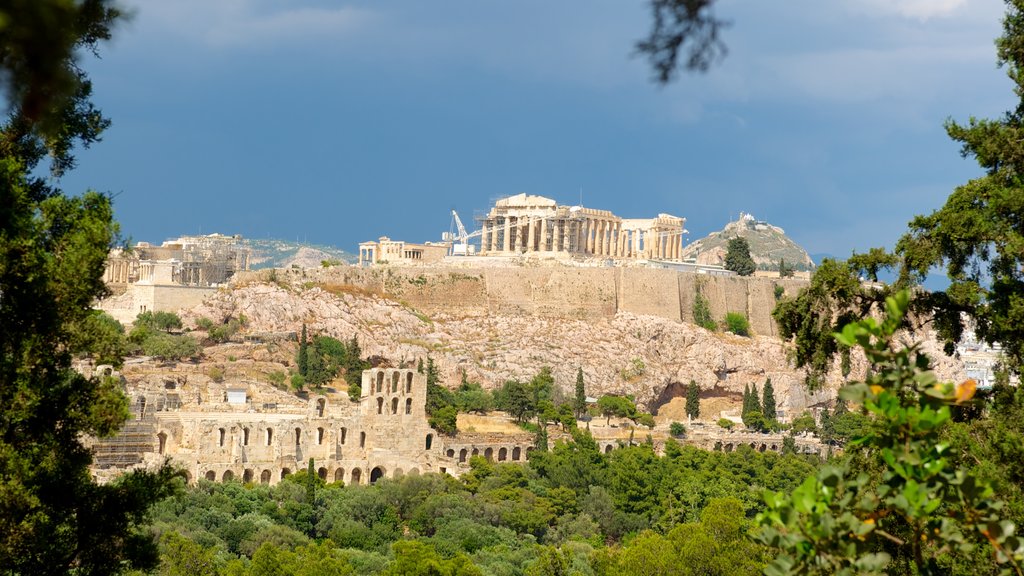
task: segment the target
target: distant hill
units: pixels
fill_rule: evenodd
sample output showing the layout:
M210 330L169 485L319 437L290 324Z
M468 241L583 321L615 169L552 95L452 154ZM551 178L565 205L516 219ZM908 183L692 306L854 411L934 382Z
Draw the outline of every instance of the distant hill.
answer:
M250 259L250 268L254 269L271 268L283 268L295 265L302 267L319 267L324 260L334 260L352 264L357 263L357 256L332 246L304 244L282 240L270 239L244 239L243 244L249 247L252 251Z
M752 215L742 213L737 221L728 223L721 231L715 232L684 247L682 254L683 259L693 258L700 264L720 265L724 264L728 241L737 236L747 239L751 249L751 254L758 268L764 270L778 270L779 259L784 259L787 265L797 270L809 270L815 268L815 263L804 249L786 236L783 229L755 219Z

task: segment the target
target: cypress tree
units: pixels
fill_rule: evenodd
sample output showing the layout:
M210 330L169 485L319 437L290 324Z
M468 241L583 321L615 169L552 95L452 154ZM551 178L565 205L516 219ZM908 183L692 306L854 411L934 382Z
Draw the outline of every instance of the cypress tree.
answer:
M306 490L306 502L311 505L313 505L315 501L316 479L316 474L314 468L314 458L309 458L307 467Z
M586 410L586 398L584 380L582 369L581 366L578 370L576 377L575 392L574 403L573 405L575 416L578 419L582 417Z
M742 404L741 417L750 411L751 411L750 390L749 385L745 385Z
M755 383L751 388L751 391L750 395L751 399L750 401L751 405L750 410L760 413L763 415L764 413L761 403L760 394Z
M691 380L688 387L685 409L686 413L691 419L695 419L699 418L700 412L700 406L699 389L695 381Z
M762 407L765 418L769 420L773 420L777 418L777 406L772 383L770 378L768 378L764 386Z
M308 371L308 351L307 328L304 322L302 328L297 359L296 361L299 374L305 377Z

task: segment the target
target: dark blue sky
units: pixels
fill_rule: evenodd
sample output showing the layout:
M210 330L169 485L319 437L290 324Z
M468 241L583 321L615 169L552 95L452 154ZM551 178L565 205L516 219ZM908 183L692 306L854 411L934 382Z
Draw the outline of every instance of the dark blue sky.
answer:
M742 210L780 226L809 251L848 255L851 250L893 244L913 215L937 209L955 186L980 173L944 135L943 120L997 116L1013 105L1010 83L996 66L992 39L999 33L1002 2L995 0L799 0L760 2L721 0L717 13L734 23L724 34L730 54L706 75L685 75L668 87L653 85L646 60L632 56L633 44L647 33L650 15L641 0L414 1L122 0L135 13L96 60L86 62L96 84L96 101L115 123L102 143L80 154L80 167L63 182L70 193L90 187L116 194L116 211L126 236L156 242L181 234L219 232L310 241L355 251L358 242L384 235L411 241L438 240L455 207L467 222L499 197L528 191L575 205L583 188L583 204L630 218L665 212L686 217L692 240L718 229Z

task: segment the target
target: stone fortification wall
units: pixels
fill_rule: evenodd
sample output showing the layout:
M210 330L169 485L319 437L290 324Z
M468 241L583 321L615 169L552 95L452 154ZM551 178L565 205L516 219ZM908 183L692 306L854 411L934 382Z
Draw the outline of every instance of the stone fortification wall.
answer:
M679 271L633 267L611 268L557 267L515 267L468 269L381 266L370 268L338 268L292 272L302 275L301 281L350 286L401 302L427 313L445 313L466 316L493 315L581 318L609 318L619 312L660 317L679 322L692 322L693 301L698 290L707 298L714 319L722 319L728 311L747 313L754 333L774 337L778 332L770 313L775 305L774 287L779 284L791 295L807 283L803 280L712 276ZM265 271L238 275L237 281L265 280Z

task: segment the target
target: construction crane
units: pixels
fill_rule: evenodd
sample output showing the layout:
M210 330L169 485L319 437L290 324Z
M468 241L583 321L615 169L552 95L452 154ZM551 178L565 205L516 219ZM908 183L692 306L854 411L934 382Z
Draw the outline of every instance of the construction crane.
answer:
M473 246L469 244L469 239L481 235L483 231L477 231L472 233L468 233L455 209L451 210L452 218L452 226L457 232L449 232L443 236L444 240L452 242L451 251L451 255L456 256L466 256L473 255L475 251Z

